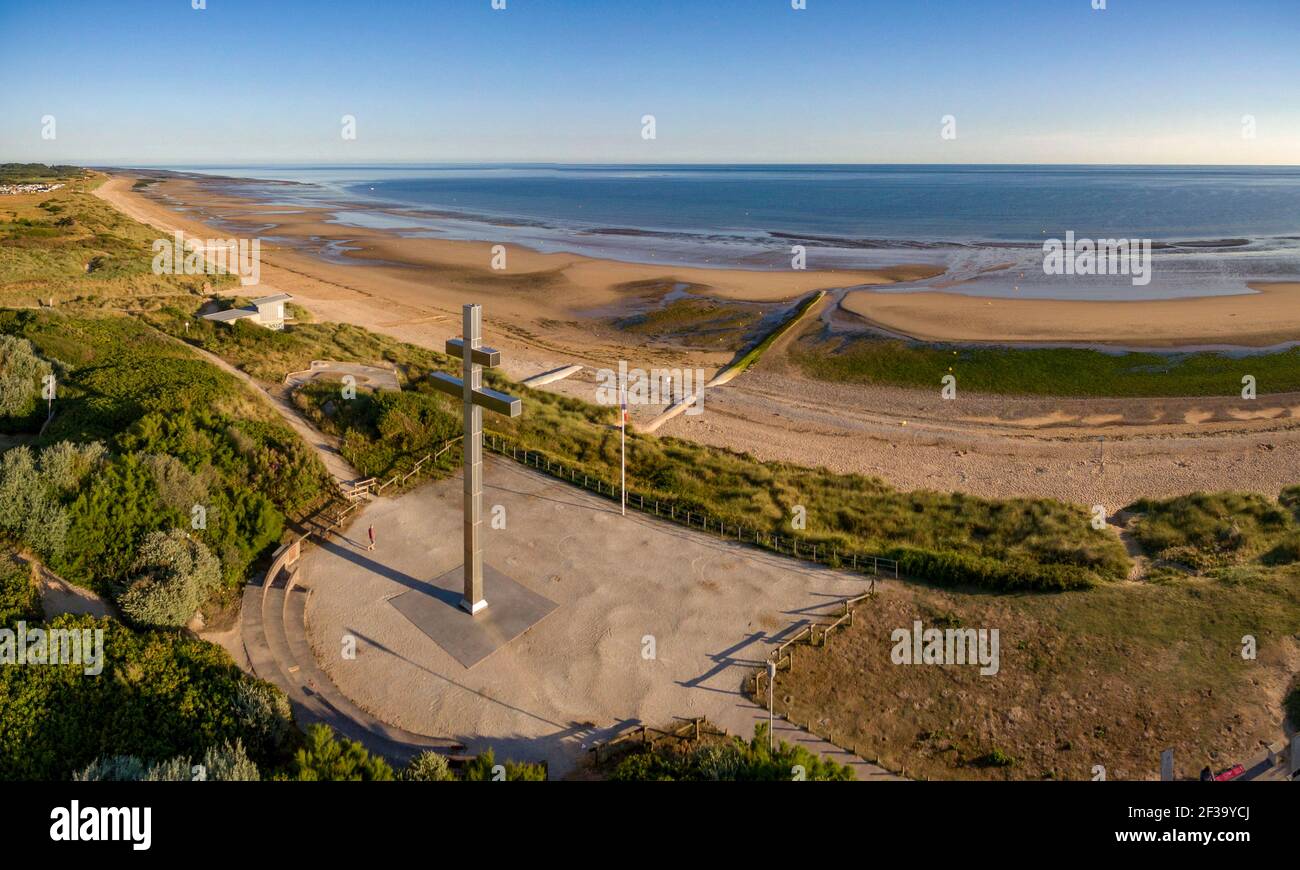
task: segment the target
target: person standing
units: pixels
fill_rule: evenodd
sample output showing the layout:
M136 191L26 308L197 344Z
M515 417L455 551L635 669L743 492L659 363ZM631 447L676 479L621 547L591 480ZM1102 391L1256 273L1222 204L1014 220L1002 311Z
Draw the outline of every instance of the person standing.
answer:
M369 545L368 550L371 551L375 550L376 540L375 530L373 524L370 524L368 531Z

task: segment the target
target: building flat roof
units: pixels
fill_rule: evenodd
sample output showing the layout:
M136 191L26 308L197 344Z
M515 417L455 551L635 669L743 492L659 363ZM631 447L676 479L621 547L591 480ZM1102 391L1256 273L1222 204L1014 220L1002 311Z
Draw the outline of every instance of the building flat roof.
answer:
M202 315L203 319L220 322L228 322L249 317L255 317L259 313L254 309L234 308Z
M252 304L256 306L291 300L293 297L288 294L281 293L259 298L252 300Z

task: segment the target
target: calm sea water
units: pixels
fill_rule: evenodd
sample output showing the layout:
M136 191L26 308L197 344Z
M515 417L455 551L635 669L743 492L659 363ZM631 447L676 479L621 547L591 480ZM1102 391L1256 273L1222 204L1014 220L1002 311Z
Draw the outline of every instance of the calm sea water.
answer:
M329 205L342 224L386 228L406 235L512 242L547 251L561 250L645 262L789 269L792 244L807 248L808 268L848 268L912 262L939 263L951 271L942 281L965 280L955 291L983 294L1087 298L1144 298L1246 292L1251 280L1300 280L1300 167L874 166L667 166L300 166L184 167L190 171L296 184L240 183L243 192L289 207ZM1068 230L1083 238L1138 238L1160 242L1151 285L1135 288L1127 278L1043 276L1041 241L1064 236ZM899 288L933 287L934 281ZM986 270L1010 262L1011 269Z

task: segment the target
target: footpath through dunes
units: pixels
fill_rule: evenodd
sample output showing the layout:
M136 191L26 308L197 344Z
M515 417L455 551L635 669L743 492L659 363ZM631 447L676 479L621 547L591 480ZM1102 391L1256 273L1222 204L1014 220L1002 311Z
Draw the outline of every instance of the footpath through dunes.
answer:
M506 460L490 456L484 461L486 514L504 517L505 528L485 528L484 562L557 608L469 667L409 620L390 600L413 589L431 592L430 581L461 562L461 479L432 482L397 498L376 498L358 514L354 528L376 528L376 549L345 537L304 552L297 575L312 590L305 606L306 634L323 673L356 707L409 732L443 735L473 753L492 746L500 757L547 761L553 777L575 770L591 745L643 724L658 726L677 717L702 717L745 739L768 715L743 694L747 681L775 646L811 620L831 621L844 599L866 591L863 576L830 571L632 513L621 517L616 504ZM893 778L889 773L786 723L778 724L777 736L856 768L859 779ZM339 655L343 637L356 638L355 660Z

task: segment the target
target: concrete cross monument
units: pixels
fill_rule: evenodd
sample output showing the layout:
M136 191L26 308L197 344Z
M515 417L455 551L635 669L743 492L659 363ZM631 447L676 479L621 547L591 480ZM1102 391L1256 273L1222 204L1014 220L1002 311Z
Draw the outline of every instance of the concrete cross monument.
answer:
M481 305L467 303L463 308L463 339L451 339L446 342L446 354L463 359L463 377L459 379L443 373L432 374L433 384L438 390L462 399L464 412L463 446L464 466L464 597L459 605L472 614L477 614L488 606L483 593L483 567L481 543L482 509L482 408L513 418L522 413L522 400L482 386L482 369L500 365L500 351L481 346Z

